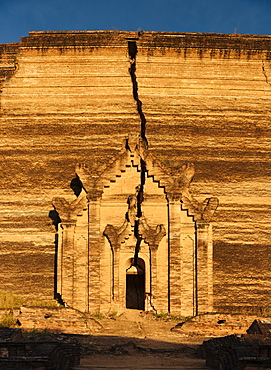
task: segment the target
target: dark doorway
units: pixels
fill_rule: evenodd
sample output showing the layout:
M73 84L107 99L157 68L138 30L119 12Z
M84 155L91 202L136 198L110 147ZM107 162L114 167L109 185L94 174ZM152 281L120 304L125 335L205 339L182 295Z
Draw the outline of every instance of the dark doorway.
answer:
M126 274L126 308L132 309L145 310L145 264L142 259L138 259L138 263L136 266L132 265L131 267L127 269Z

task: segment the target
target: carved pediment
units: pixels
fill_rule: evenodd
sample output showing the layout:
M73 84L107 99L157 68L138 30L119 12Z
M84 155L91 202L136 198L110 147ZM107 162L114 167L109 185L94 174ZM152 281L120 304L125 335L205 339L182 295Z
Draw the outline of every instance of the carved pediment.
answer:
M110 244L113 249L118 248L120 247L121 243L123 243L129 238L132 233L132 230L130 222L129 223L126 219L123 224L123 225L118 228L113 226L113 225L108 224L105 229L103 233L107 238Z
M142 217L139 221L139 234L145 242L149 245L151 249L157 249L162 239L166 234L166 232L165 228L163 224L157 225L156 228L152 228L149 226L145 217Z
M217 208L219 204L219 202L218 198L214 197L206 198L203 202L199 202L188 192L190 191L187 191L182 194L182 208L186 210L187 210L189 215L194 216L194 220L197 221L203 221L210 222L213 215Z
M54 207L58 213L61 220L61 222L75 222L77 221L77 217L82 215L83 214L83 210L87 208L87 199L85 194L82 194L72 202L68 202L65 198L61 197L57 197L53 199L53 203L52 201Z
M153 177L154 181L159 183L159 186L164 188L169 197L177 197L179 200L183 191L189 187L195 172L193 163L189 163L176 170L172 169L165 165L155 156L148 150L147 144L140 136L130 135L124 142L122 149L118 155L113 158L107 165L96 169L91 169L87 166L83 164L78 164L76 167L76 172L89 196L101 196L105 186L110 186L110 182L114 182L116 178L121 176L122 172L125 172L127 166L137 166L139 171L142 170L142 166L146 166L144 169L149 177Z
M147 143L140 136L131 135L124 141L122 149L119 154L114 157L108 164L96 169L90 169L85 165L78 164L76 168L76 174L80 179L86 192L88 197L92 199L96 199L101 198L105 187L110 187L112 182L115 182L117 178L122 176L122 173L126 171L128 167L132 166L137 167L138 172L143 171L148 177L152 177L154 181L158 183L158 186L164 189L168 201L182 202L182 208L188 210L188 214L194 217L195 221L202 220L209 222L218 205L218 198L208 198L202 203L198 202L189 192L189 187L195 172L194 164L190 163L185 164L177 169L171 169L163 163L149 151Z

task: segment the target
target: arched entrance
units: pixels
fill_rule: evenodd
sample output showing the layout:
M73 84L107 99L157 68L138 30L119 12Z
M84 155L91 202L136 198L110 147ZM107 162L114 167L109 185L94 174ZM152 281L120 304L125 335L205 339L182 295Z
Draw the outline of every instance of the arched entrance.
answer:
M135 266L132 258L130 261L130 267L126 271L126 308L132 309L145 310L145 264L144 259L138 258Z

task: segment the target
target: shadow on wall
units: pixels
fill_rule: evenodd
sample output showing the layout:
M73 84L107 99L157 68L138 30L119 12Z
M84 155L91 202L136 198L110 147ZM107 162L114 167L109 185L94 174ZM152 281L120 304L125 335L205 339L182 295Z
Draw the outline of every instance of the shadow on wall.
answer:
M80 194L82 190L83 186L81 181L77 175L76 176L76 177L71 180L70 187L73 191L76 196L78 197Z
M56 210L53 210L49 211L49 217L52 221L52 223L55 227L56 231L55 235L55 239L54 243L55 245L54 264L54 299L56 299L57 300L59 304L63 305L64 304L59 293L57 293L57 270L58 264L57 266L58 247L59 239L58 232L58 228L61 221L57 211Z
M55 209L49 211L48 217L52 220L52 223L56 229L54 245L55 244L54 268L54 299L56 299L57 300L59 304L64 305L64 303L62 299L60 294L57 291L57 280L58 262L58 258L59 238L58 231L61 220L58 213ZM77 198L80 194L82 190L83 186L78 176L77 176L71 180L70 187L73 191Z

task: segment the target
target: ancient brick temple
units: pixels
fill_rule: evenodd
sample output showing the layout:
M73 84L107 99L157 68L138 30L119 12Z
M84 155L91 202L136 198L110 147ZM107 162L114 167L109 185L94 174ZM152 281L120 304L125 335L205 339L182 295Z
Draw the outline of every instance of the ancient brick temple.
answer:
M100 310L123 310L126 306L187 314L212 310L224 310L237 311L271 307L270 241L271 167L271 36L256 35L112 31L33 31L16 43L0 45L0 167L1 171L0 214L0 290L33 299L52 299L57 292L67 304L85 311ZM219 211L213 212L218 202L213 197L219 198ZM209 224L211 218L213 235Z
M75 191L78 197L70 203L63 198L54 198L54 205L61 219L59 234L57 291L65 303L82 311L93 312L118 310L119 312L126 308L176 313L186 316L212 311L213 305L213 263L212 230L209 221L218 204L217 198L208 198L201 204L194 199L188 189L194 173L194 166L189 163L173 173L148 151L146 142L138 136L130 136L124 143L122 151L99 172L93 172L80 165L76 169L78 181Z

